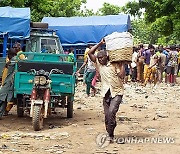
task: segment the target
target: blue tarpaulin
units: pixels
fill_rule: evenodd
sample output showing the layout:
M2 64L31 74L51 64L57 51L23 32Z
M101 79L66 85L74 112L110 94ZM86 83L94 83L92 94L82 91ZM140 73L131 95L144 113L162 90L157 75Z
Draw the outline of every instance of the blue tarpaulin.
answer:
M80 17L44 17L42 21L43 22L48 23L50 28L54 30L57 30L57 34L60 38L61 42L63 45L68 44L82 44L93 43L97 43L105 36L114 32L122 32L127 31L132 28L131 27L130 17L131 16L122 14L123 15L116 15L100 16Z
M28 38L30 35L30 8L20 8L4 7L0 7L0 35L2 36L6 34L8 34L8 38Z

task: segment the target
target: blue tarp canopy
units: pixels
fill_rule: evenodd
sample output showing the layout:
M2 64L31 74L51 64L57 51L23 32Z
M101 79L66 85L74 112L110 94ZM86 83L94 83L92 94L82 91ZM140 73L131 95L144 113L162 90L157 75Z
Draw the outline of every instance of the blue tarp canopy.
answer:
M100 16L80 17L43 17L42 22L48 23L50 28L54 30L57 30L57 34L60 38L61 42L63 45L70 44L81 44L94 43L98 43L103 37L116 31L117 32L122 32L127 31L132 28L131 27L130 17L131 16L122 14L120 15L116 15Z
M30 8L20 8L4 7L0 7L0 35L3 36L4 34L8 34L8 37L11 38L26 38L30 36Z

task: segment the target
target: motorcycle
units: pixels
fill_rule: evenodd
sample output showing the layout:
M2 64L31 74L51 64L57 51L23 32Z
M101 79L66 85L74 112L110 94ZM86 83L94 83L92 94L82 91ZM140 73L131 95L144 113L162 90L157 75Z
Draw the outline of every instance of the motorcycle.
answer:
M32 117L32 124L35 131L41 130L43 128L43 124L44 118L47 118L52 112L56 112L56 108L67 108L67 118L73 118L73 109L75 89L76 76L75 72L77 67L74 59L74 62L69 62L65 60L69 55L61 54L40 53L28 52L23 53L27 58L26 60L22 60L19 58L20 54L17 57L17 61L15 65L14 86L14 99L17 106L17 117L23 117L25 112Z
M32 121L33 129L36 131L40 130L43 128L43 124L44 118L47 118L48 113L48 109L50 106L51 99L50 95L51 97L50 91L51 93L51 82L52 82L50 78L51 74L55 73L62 74L63 74L62 70L57 69L53 69L49 72L46 71L42 69L38 71L34 70L36 69L31 69L29 72L29 73L34 75L34 80L30 82L33 82L33 86L31 95L30 99L31 103L30 112L30 117L32 117Z

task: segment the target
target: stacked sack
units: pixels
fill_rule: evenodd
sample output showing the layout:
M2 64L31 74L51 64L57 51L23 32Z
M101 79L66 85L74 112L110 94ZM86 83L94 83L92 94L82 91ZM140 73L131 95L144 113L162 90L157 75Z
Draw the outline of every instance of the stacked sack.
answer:
M133 44L133 40L132 36L129 32L125 32L119 33L120 32L115 32L105 37L106 47L106 49L108 52L110 60L110 62L115 62L126 61L130 61L132 60Z

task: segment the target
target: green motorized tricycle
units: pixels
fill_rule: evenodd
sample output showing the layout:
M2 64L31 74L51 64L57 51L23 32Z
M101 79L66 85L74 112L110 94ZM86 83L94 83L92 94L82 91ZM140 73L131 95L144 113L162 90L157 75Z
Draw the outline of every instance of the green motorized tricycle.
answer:
M26 58L25 60L20 60L18 57L21 55L17 55L17 61L15 66L14 91L14 97L16 101L17 107L17 114L19 117L23 116L25 110L29 112L30 117L32 117L32 124L35 131L41 130L43 127L43 119L48 117L51 111L55 111L55 108L61 107L63 108L67 108L67 117L72 119L73 115L73 105L75 90L75 82L76 78L75 74L76 70L76 65L75 58L71 56L72 59L74 59L73 62L68 62L67 59L68 55L63 54L41 53L29 52L19 53L24 54Z

